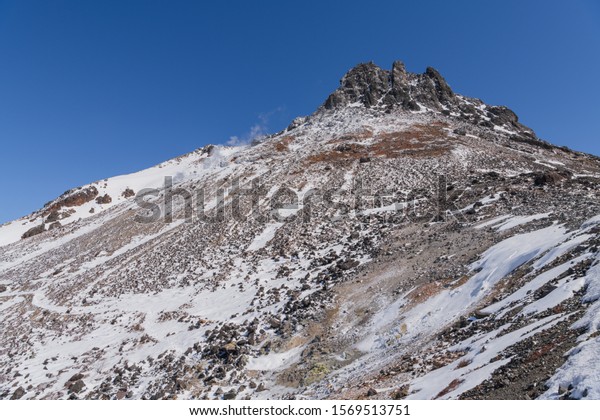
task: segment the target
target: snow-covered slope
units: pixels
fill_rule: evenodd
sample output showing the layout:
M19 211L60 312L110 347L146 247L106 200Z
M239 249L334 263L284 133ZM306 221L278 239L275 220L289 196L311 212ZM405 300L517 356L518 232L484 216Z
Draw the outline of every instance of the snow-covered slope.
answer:
M0 394L1 398L599 398L600 390L597 371L599 318L600 164L597 158L544 143L509 110L455 94L435 69L420 75L407 73L399 62L389 72L370 64L358 65L343 78L340 86L312 116L295 119L288 129L244 147L209 146L135 174L109 178L70 191L25 218L0 226ZM139 197L150 190L142 205Z
M64 225L87 218L124 203L133 201L135 194L145 189L165 189L165 177L170 177L173 185L179 184L187 180L196 179L201 179L208 174L223 171L227 166L230 158L238 153L243 147L208 146L142 171L126 175L113 177L91 183L66 192L60 197L46 204L43 209L29 216L4 224L0 226L0 247L20 240L23 234L32 228L38 226L44 221L50 225L52 221L48 222L47 216L51 213L54 206L59 214L55 220ZM93 188L94 192L85 199L75 202L71 205L63 204L66 199ZM105 196L111 198L102 200Z

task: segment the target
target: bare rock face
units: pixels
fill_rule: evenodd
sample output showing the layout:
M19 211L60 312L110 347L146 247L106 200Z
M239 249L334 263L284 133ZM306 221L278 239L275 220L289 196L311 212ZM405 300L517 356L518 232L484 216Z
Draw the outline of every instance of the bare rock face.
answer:
M432 67L427 67L425 74L429 79L433 85L435 92L436 96L441 103L451 103L454 97L454 93L446 81L437 70Z
M52 223L57 222L60 220L70 217L76 211L72 208L71 208L61 211L57 210L53 210L45 219L45 223Z
M22 398L25 394L25 390L21 387L20 387L16 389L10 399L13 400L18 400Z
M348 72L340 81L340 87L328 97L322 107L329 110L346 106L355 103L360 103L368 107L382 106L391 107L398 106L405 109L415 111L421 109L416 101L438 110L447 105L455 105L455 94L440 73L429 66L424 74L415 74L407 72L404 65L401 61L394 61L391 71L383 70L372 62L359 64Z
M78 381L79 380L83 379L84 375L80 373L76 373L78 374L74 374L69 380L68 383L74 383ZM68 384L69 386L72 384Z
M317 112L322 112L342 109L350 105L354 106L361 105L367 108L382 108L390 112L395 108L410 111L420 111L424 107L467 123L490 129L499 126L514 132L515 141L532 144L543 147L550 147L535 136L532 130L520 123L516 114L506 106L490 106L475 98L465 98L455 93L441 74L434 67L429 67L421 74L407 72L402 61L395 61L390 71L381 68L371 62L360 64L348 71L340 81L340 86L327 99Z
M49 230L53 230L62 227L62 224L58 221L56 221L49 225L48 231Z
M371 62L359 64L349 71L340 81L340 87L334 93L329 96L324 105L325 109L332 109L353 103L360 102L369 107L377 105L389 88L390 77L389 72L382 69Z
M107 194L103 195L105 196L100 196L96 198L96 202L99 204L108 204L112 202L112 198Z
M70 377L70 378L65 384L65 388L72 394L77 394L81 392L86 386L82 379L83 379L84 375L80 373L77 373Z
M572 175L569 171L547 171L545 172L536 174L534 181L535 186L543 186L547 185L558 184L563 181L571 179Z
M21 237L22 239L26 239L31 237L42 233L46 230L44 223L40 225L36 226L26 231Z
M134 196L135 194L135 193L132 189L128 188L127 188L123 191L122 195L124 198L128 198Z
M202 149L201 147L202 154L206 154L209 157L213 155L214 153L215 146L211 144L210 144L206 146L205 145Z
M489 114L490 112L491 121L497 125L501 125L505 123L514 124L518 123L518 118L516 114L511 110L506 107L502 106L492 106L488 108Z
M404 64L400 61L395 61L392 66L391 79L391 90L390 94L393 99L392 104L394 103L401 104L403 108L413 111L417 111L420 110L420 106L412 99L410 94L409 77Z
M84 382L81 379L76 381L69 386L69 392L76 394L82 391L85 387L86 386Z
M60 216L59 212L56 210L54 210L47 216L46 221L47 223L51 223L59 220Z
M49 215L56 211L60 210L63 207L73 207L82 205L94 199L98 194L97 188L93 186L91 186L78 190L71 190L67 191L53 203L48 203L44 212L44 213Z

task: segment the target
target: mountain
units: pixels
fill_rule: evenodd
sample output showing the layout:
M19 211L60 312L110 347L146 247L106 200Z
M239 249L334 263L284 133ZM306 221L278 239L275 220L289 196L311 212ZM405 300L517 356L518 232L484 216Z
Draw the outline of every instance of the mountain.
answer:
M409 73L399 61L389 71L370 63L360 64L343 76L340 85L311 116L296 118L286 130L240 147L208 146L140 172L99 181L68 191L29 216L0 226L0 397L6 399L151 399L174 398L264 399L269 398L404 399L600 398L600 267L600 159L543 141L509 109L457 94L433 67L420 74Z

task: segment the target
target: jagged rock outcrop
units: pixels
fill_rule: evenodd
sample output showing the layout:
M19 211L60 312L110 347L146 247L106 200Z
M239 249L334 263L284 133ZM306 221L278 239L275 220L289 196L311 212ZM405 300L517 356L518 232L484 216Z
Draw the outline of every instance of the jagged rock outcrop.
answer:
M112 202L112 197L111 197L107 194L102 195L104 196L98 196L96 199L96 203L99 204L108 204Z
M325 101L324 108L331 109L341 107L357 102L361 103L368 107L379 105L381 99L388 93L390 86L390 74L371 62L357 65L346 74L340 81L340 87Z
M122 193L122 197L127 198L131 197L135 195L135 192L130 188L126 188Z
M352 106L363 106L369 108L380 108L389 112L396 108L408 111L422 111L424 107L432 111L441 113L458 121L490 129L497 127L513 132L514 140L523 143L531 143L544 148L546 143L539 139L531 129L521 124L516 114L506 106L490 106L475 98L468 98L455 93L441 74L432 67L427 67L425 72L421 74L407 72L404 63L395 60L390 71L381 68L372 62L359 64L347 72L340 81L340 87L331 94L316 113L339 110ZM291 125L288 130L295 126Z
M79 206L93 200L98 194L98 189L94 186L90 186L85 188L77 190L71 190L67 191L56 200L54 202L48 203L45 207L45 213L50 214L64 207L72 207Z
M407 72L404 64L400 61L394 61L391 71L383 70L372 62L360 64L353 68L341 79L339 88L327 98L322 108L327 109L335 109L359 102L367 107L383 106L388 107L400 106L405 109L416 111L421 109L417 102L437 110L455 104L454 93L448 84L438 71L431 67L427 67L425 74L415 74Z

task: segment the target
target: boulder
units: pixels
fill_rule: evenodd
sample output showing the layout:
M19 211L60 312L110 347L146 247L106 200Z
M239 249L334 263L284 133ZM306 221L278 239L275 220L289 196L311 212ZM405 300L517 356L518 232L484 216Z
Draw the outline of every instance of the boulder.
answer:
M233 400L236 398L237 394L235 390L231 390L224 394L223 395L223 400Z
M407 397L409 394L409 384L408 386L407 384L402 386L395 391L394 391L392 395L392 399L397 400L403 399Z
M59 212L57 210L53 210L47 217L46 219L46 223L51 223L56 221L59 220L60 216Z
M573 175L566 171L547 171L535 174L534 181L534 186L541 186L557 184L569 179L571 179L572 176Z
M112 198L107 194L103 195L105 196L100 196L96 198L96 203L99 204L108 204L112 202Z
M128 188L127 188L123 191L122 195L124 198L128 198L134 196L135 194L135 193L132 189Z
M454 97L454 93L446 81L437 70L432 67L427 67L425 74L432 82L434 86L436 97L440 103L445 104L451 103Z
M421 110L418 101L440 110L443 104L456 104L455 95L448 84L438 71L431 67L427 67L425 74L415 74L407 72L404 64L400 61L394 61L391 71L383 70L372 62L359 64L346 73L340 82L340 87L329 96L321 108L328 110L341 108L354 103L360 103L368 108L376 106L384 106L389 108L397 106L407 110L416 111Z
M68 389L70 393L77 394L81 392L85 387L86 386L84 382L80 379L70 385Z
M68 381L69 382L75 382L79 380L83 379L84 375L81 373L76 373L78 374L74 374Z
M14 392L11 397L10 400L18 400L22 398L25 394L25 390L22 387L18 387Z
M46 229L45 230L45 226L42 222L42 224L34 227L28 230L24 233L22 234L21 239L26 239L39 234L43 233Z
M48 230L51 230L56 229L62 227L62 224L59 222L57 221L51 224L50 223Z

